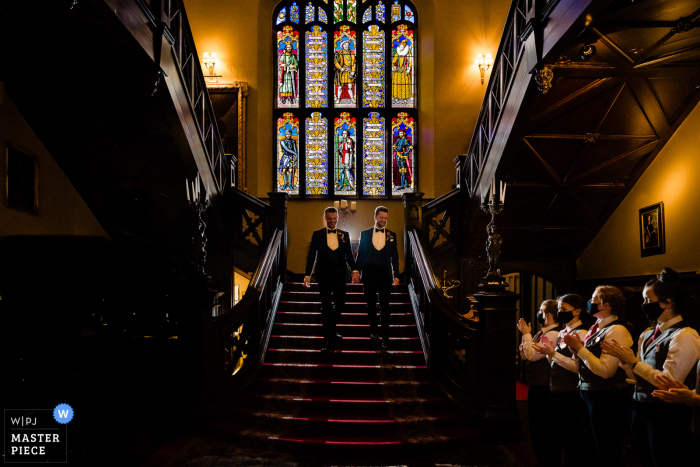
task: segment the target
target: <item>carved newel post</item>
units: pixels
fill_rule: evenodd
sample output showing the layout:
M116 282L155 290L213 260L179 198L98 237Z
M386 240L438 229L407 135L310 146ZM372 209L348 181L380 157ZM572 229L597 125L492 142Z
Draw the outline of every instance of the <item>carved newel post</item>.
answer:
M404 222L405 226L404 231L404 271L407 283L408 281L409 268L412 267L411 260L410 247L408 233L415 228L421 229L422 225L422 199L425 193L404 193L402 197L404 204Z
M282 243L282 259L281 268L286 276L287 240L287 204L290 196L285 192L270 192L268 195L270 200L271 214L269 223L271 233L275 229L279 229L283 232Z
M503 210L503 201L505 197L505 185L498 194L493 181L490 188L491 192L489 203L484 203L486 197L482 196L482 209L492 217L487 227L488 236L487 249L489 268L479 286L479 290L474 296L479 305L478 347L479 351L477 380L479 405L487 431L491 431L496 436L512 440L519 435L519 425L516 404L516 365L514 341L514 328L516 321L518 295L506 290L506 283L498 268L502 239L496 228L495 216Z

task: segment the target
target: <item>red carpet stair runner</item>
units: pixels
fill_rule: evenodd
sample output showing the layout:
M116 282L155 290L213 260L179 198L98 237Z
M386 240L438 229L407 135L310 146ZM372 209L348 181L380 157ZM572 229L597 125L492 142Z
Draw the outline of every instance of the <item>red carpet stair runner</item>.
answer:
M433 448L455 447L456 443L474 439L478 432L466 427L464 416L431 380L423 356L406 286L394 287L391 302L391 334L388 350L382 350L379 341L371 339L361 285L349 285L346 308L337 327L342 336L332 351L320 352L323 344L318 286L307 289L300 283L286 283L262 371L245 396L240 397L228 410L225 421L217 425L217 434L235 438L244 446L280 452L313 453L317 455L389 455L393 453L425 452Z

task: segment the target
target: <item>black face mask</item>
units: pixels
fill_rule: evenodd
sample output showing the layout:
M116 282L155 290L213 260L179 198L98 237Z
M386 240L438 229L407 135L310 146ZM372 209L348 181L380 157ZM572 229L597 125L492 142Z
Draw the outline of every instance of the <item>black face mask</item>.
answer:
M544 325L546 321L545 317L543 314L539 313L537 313L536 318L538 322L542 325Z
M660 302L652 302L654 303L642 304L642 309L645 314L649 320L657 320L664 310L660 306Z
M592 316L599 312L598 306L599 304L598 303L594 304L589 301L587 303L587 307L588 313Z
M558 311L557 315L558 317L559 322L564 324L568 323L573 320L574 317L573 312L569 311Z

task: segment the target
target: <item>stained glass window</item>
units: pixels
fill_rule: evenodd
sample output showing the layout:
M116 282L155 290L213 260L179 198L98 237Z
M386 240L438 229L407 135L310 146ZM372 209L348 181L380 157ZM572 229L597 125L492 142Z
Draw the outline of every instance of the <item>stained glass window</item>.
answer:
M327 33L321 30L321 26L313 26L311 31L306 31L306 108L326 108L328 104L327 72Z
M306 24L310 23L314 21L315 17L314 12L315 14L315 8L312 3L308 3L305 9L305 22Z
M385 7L381 0L377 3L376 10L376 20L383 23L385 22Z
M350 197L395 197L417 191L417 84L416 65L418 24L415 7L411 0L282 0L274 11L273 24L276 36L274 74L276 96L274 113L275 137L275 190L297 196Z
M278 107L299 107L299 33L290 26L284 26L282 31L277 33L278 78Z
M357 73L356 56L357 45L356 40L356 32L351 30L349 26L343 25L334 34L334 59L333 63L334 71L334 102L336 108L356 108L356 77Z
M392 135L391 139L392 149L392 193L398 193L411 192L415 191L413 180L416 138L415 140L415 120L405 112L399 112L397 117L392 119Z
M342 112L339 117L335 119L334 130L335 178L335 192L345 194L356 194L356 178L355 174L356 162L356 143L357 139L356 130L356 118L351 116L349 112Z
M382 196L386 194L385 185L385 168L386 164L385 149L386 138L385 135L385 119L377 112L370 112L368 118L365 118L363 124L363 195L378 195Z
M293 113L287 112L277 122L277 151L278 155L277 160L277 191L292 194L299 194L299 119L295 117Z
M413 31L408 29L405 23L397 26L396 30L392 31L392 105L395 107L413 107L415 94L415 69Z
M385 48L384 31L380 31L378 25L370 25L367 31L363 33L363 107L381 108L385 107Z
M306 193L312 195L328 195L328 128L327 119L319 112L313 112L310 117L306 119Z

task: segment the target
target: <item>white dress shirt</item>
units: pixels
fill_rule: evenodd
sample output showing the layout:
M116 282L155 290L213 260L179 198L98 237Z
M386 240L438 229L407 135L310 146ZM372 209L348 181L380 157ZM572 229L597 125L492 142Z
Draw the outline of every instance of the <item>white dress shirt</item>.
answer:
M579 373L578 361L572 357L567 357L558 352L556 352L550 359L550 363L554 362L564 368L575 373ZM576 333L582 341L583 341L588 330L582 329L578 329L583 323L579 320L570 325L567 324L566 328L558 333L557 340L561 335L562 339L564 335L570 333ZM563 342L561 346L567 346Z
M338 237L337 234L337 228L335 233L330 233L328 227L327 230L327 244L330 249L334 251L339 247Z
M616 372L619 366L620 362L618 358L608 354L601 354L601 358L596 358L591 352L584 347L578 353L579 357L594 374L606 379L611 378ZM608 342L613 339L618 343L624 347L631 348L633 344L633 340L628 330L622 325L613 325L602 330L603 336L603 340ZM599 318L597 322L599 330L610 323L618 320L618 315L611 315L601 320Z
M530 361L537 361L545 357L546 355L535 352L533 346L534 342L531 333L527 333L522 335L522 341L520 347L520 354L522 359ZM558 323L542 328L540 332L551 341L556 342L558 331L552 330L558 326Z
M376 232L377 226L376 228L376 224L373 229L372 243L377 250L380 250L384 248L386 243L386 231L384 227L383 232Z
M659 388L655 377L662 375L679 382L684 381L700 357L700 337L695 329L687 327L675 333L670 342L668 354L663 366L663 370L658 370L644 361L638 362L634 367L634 374L638 375ZM679 315L665 322L656 324L660 332L657 340L672 326L684 319ZM641 354L655 343L648 342L644 349L643 332L639 340L637 358L642 360Z

